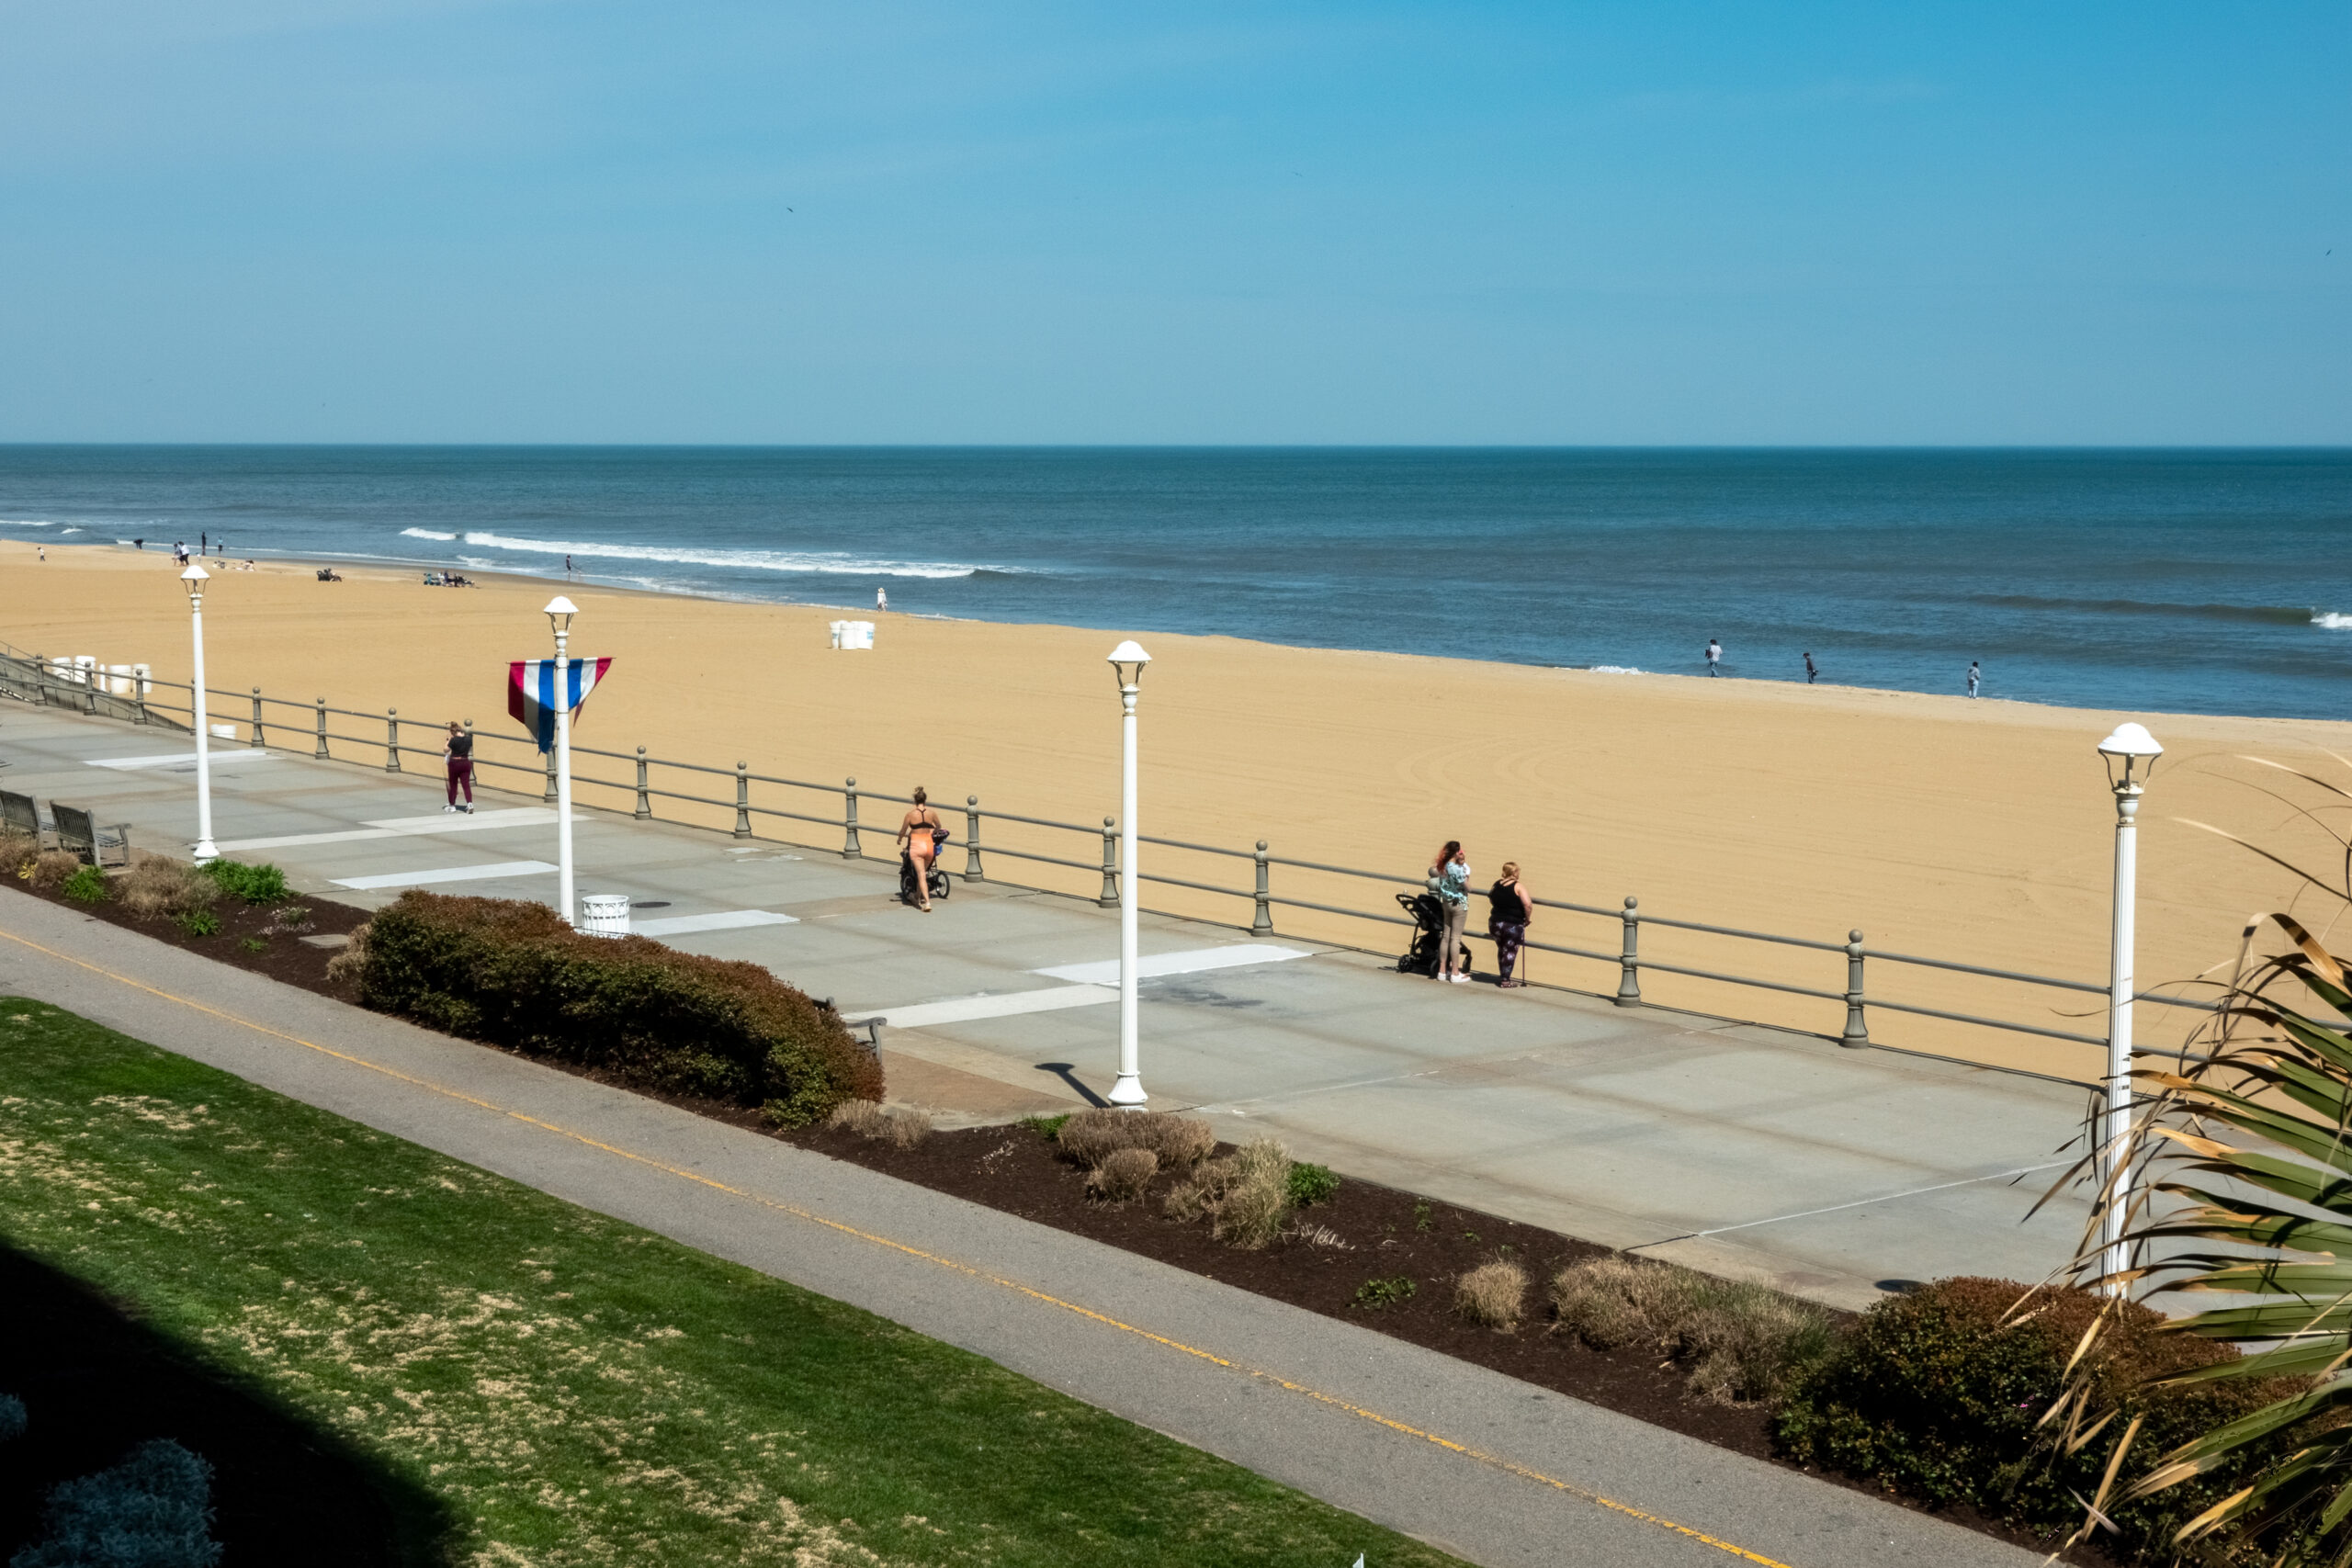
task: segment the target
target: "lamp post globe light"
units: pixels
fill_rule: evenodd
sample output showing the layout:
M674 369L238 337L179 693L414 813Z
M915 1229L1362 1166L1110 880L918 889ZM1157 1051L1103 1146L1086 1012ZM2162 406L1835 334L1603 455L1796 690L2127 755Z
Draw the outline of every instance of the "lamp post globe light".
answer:
M2126 1294L2130 1248L2122 1240L2130 1219L2130 1169L2126 1141L2131 1131L2136 884L2136 816L2143 790L2164 750L2143 725L2126 721L2098 745L2116 802L2117 820L2112 897L2109 1046L2104 1111L2097 1134L2100 1151L2098 1169L2106 1201L2102 1213L2103 1288L2109 1295Z
M545 608L555 639L554 691L556 712L554 721L558 797L557 802L559 849L559 911L567 925L576 925L569 735L570 728L568 634L578 610L566 596L558 595Z
M201 608L204 588L209 577L199 563L191 562L180 578L191 605L193 649L192 718L196 745L198 803L198 840L192 853L195 863L203 864L220 858L214 843L209 768L209 732L203 632Z
M1119 1073L1107 1099L1114 1105L1139 1108L1148 1100L1140 1081L1137 990L1137 911L1136 815L1137 773L1136 705L1140 677L1151 657L1133 639L1124 641L1107 656L1118 682L1123 710L1123 762L1121 815L1120 1012Z

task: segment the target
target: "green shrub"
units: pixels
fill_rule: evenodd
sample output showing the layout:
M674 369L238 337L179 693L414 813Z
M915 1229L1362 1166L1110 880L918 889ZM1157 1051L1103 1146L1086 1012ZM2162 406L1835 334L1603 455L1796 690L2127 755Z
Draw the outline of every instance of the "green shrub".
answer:
M171 1439L153 1439L137 1446L122 1462L104 1472L59 1483L49 1495L42 1513L47 1538L10 1558L12 1568L93 1568L101 1564L138 1564L141 1568L209 1568L220 1562L224 1549L209 1535L214 1514L209 1495L213 1469L208 1461Z
M1417 1292L1417 1282L1407 1275L1366 1280L1354 1292L1351 1303L1358 1310L1379 1311L1410 1299Z
M266 937L249 936L241 940L239 945L242 950L250 953L259 953L268 950L269 942Z
M198 868L225 892L242 898L249 905L266 905L282 902L288 895L282 870L273 864L254 865L225 859L217 859Z
M1294 1205L1304 1207L1329 1201L1337 1193L1340 1181L1329 1168L1319 1164L1298 1161L1291 1166L1287 1178L1289 1197Z
M351 950L362 1003L449 1033L594 1067L633 1086L755 1106L779 1126L820 1122L844 1100L881 1100L882 1070L834 1014L757 965L684 953L643 937L599 938L576 932L545 904L442 896L413 890L375 915Z
M1610 1255L1570 1265L1556 1271L1548 1288L1559 1328L1602 1350L1635 1346L1675 1363L1687 1374L1691 1390L1701 1397L1723 1403L1758 1403L1777 1400L1799 1376L1825 1359L1835 1343L1832 1319L1825 1309L1752 1282L1729 1280L1657 1261Z
M84 864L62 884L61 890L65 897L75 901L89 904L106 901L110 894L105 874L97 866Z
M1050 1115L1031 1115L1022 1119L1022 1124L1032 1129L1046 1141L1057 1141L1062 1129L1072 1118L1074 1111Z
M1842 1337L1831 1355L1795 1386L1776 1420L1775 1438L1790 1458L1862 1476L1934 1506L1966 1505L2031 1531L2060 1534L2082 1522L2082 1498L2095 1495L2112 1444L2103 1438L2064 1455L2035 1426L2064 1384L2064 1368L2101 1302L2080 1289L2041 1290L2011 1319L2028 1287L2010 1281L1959 1277L1880 1302ZM2161 1314L2132 1303L2105 1333L2089 1371L2122 1414L2109 1429L2116 1434L2136 1415L2147 1418L2132 1451L2141 1462L2293 1391L2285 1379L2233 1381L2156 1392L2138 1386L2151 1374L2237 1359L2228 1346L2163 1330ZM2208 1475L2111 1512L2120 1534L2099 1537L2109 1551L2127 1562L2170 1562L2169 1539L2178 1527L2244 1483L2250 1462L2234 1461Z
M218 934L221 928L219 917L210 908L198 908L186 911L175 917L175 922L185 934L192 938L205 938Z

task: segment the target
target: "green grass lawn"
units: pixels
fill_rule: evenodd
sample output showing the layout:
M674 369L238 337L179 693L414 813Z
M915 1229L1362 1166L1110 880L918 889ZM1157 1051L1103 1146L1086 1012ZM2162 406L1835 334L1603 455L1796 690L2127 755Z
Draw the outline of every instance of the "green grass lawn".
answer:
M0 1238L121 1299L192 1358L286 1404L440 1502L419 1560L484 1564L711 1563L1295 1564L1343 1568L1363 1550L1373 1568L1453 1562L1430 1549L856 1309L678 1246L28 1000L0 998Z

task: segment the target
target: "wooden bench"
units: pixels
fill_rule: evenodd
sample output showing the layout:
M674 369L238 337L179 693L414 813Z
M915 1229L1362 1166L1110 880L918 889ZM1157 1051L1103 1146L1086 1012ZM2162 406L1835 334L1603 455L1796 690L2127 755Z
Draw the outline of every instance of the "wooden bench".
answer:
M10 833L21 833L34 839L37 844L42 840L42 831L37 804L33 796L0 790L0 828Z
M50 808L60 849L76 853L85 864L101 866L109 863L126 865L130 863L129 824L99 826L89 810L51 800Z

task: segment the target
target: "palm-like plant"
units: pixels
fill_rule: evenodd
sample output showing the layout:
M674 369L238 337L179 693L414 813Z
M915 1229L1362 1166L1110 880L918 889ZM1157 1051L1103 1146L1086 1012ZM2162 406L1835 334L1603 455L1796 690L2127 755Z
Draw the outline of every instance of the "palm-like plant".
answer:
M2087 1503L2084 1537L2106 1525L2104 1511L2229 1467L2244 1483L2183 1526L2177 1539L2214 1561L2231 1561L2234 1540L2275 1565L2352 1565L2352 982L2323 938L2293 914L2275 912L2249 920L2236 965L2217 1010L2178 1069L2135 1073L2140 1102L2134 1128L2108 1154L2136 1179L2100 1190L2076 1269L2082 1277L2100 1272L2100 1213L2130 1194L2127 1235L2142 1263L2131 1276L2136 1289L2226 1293L2235 1299L2175 1323L2175 1331L2230 1342L2251 1353L2163 1378L2157 1388L2250 1378L2294 1378L2296 1391L2172 1450L2133 1473L2136 1421L2117 1437L2105 1486ZM2287 801L2345 853L2339 875L2324 879L2231 834L2221 833L2290 872L2301 885L2296 902L2316 894L2338 914L2352 902L2352 840L2327 819L2345 811L2352 792L2313 775L2282 769L2333 797L2315 808ZM2075 1374L2043 1425L2079 1449L2111 1425L2086 1370L2103 1325L2094 1325L2075 1356ZM2278 952L2256 956L2257 940L2272 931L2285 937Z

